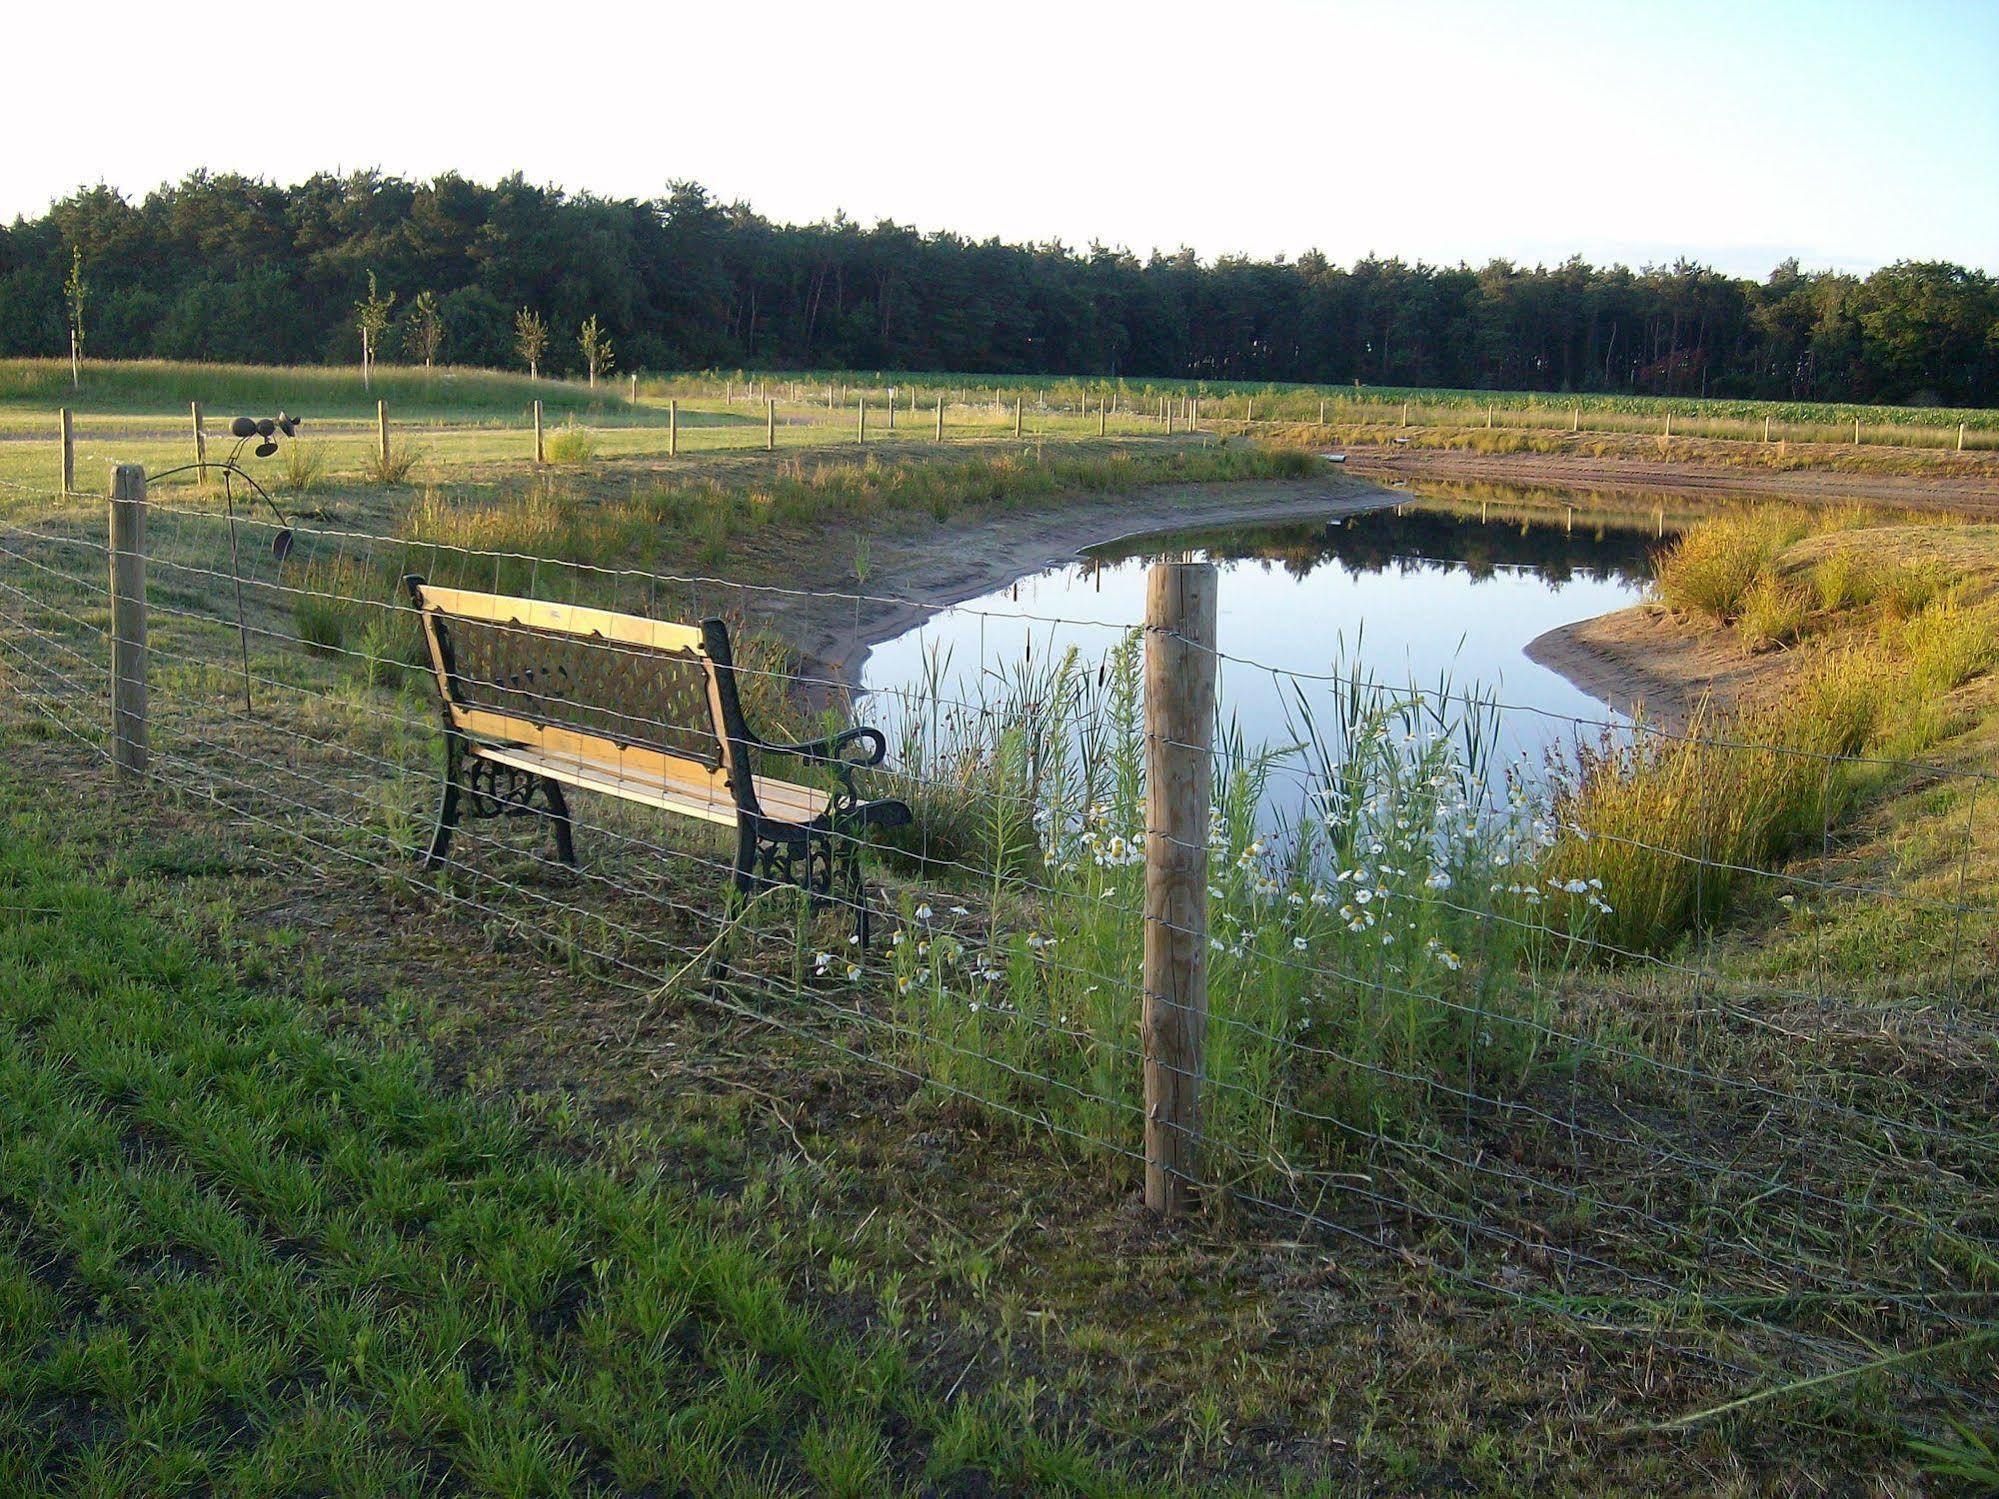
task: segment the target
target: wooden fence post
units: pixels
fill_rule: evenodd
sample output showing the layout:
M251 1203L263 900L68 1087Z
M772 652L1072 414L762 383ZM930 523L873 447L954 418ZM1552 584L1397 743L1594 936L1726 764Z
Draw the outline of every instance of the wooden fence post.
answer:
M543 427L543 402L538 398L532 402L533 428L533 444L534 462L538 465L545 463L545 453Z
M943 394L940 392L937 398L935 418L935 441L941 443L944 439L944 412L945 402Z
M1492 429L1494 422L1494 409L1492 404L1488 402L1486 426L1488 430Z
M1580 428L1580 405L1572 407L1572 433L1578 433Z
M378 453L381 464L386 468L390 458L389 423L385 400L378 400L377 420L378 430Z
M1672 414L1670 410L1665 413L1663 434L1666 439L1670 439L1672 432Z
M1960 422L1958 425L1956 451L1962 453L1964 450L1966 423Z
M194 400L191 404L191 419L198 483L204 486L208 483L202 403Z
M1107 413L1106 402L1100 397L1098 404L1098 415L1099 437L1107 436Z
M1771 419L1770 415L1766 414L1763 426L1763 442L1767 445L1770 441L1771 425Z
M1326 424L1327 406L1327 402L1322 398L1318 404L1318 424L1322 426Z
M146 572L147 485L142 466L120 464L112 470L109 500L109 533L112 642L112 759L121 779L136 780L145 777L148 761L148 662Z
M638 382L638 374L634 371L630 376L630 400L632 404L636 405L639 399Z
M1165 429L1166 435L1171 436L1174 432L1174 415L1172 405L1169 399L1166 408Z
M669 456L677 456L678 448L678 424L677 399L669 399L668 408L668 430Z
M59 433L61 492L65 496L75 492L75 456L73 418L70 407L59 408Z
M896 391L894 387L889 387L887 392L886 411L886 430L892 433L894 429L894 418L896 407Z
M1142 1029L1144 1099L1145 1201L1148 1208L1170 1218L1187 1208L1196 1171L1207 1015L1208 851L1217 668L1214 650L1219 572L1213 563L1155 563L1149 573L1145 657L1147 817Z
M775 399L766 397L767 412L766 433L766 451L774 451L776 446Z
M1854 430L1853 441L1853 445L1857 446L1861 445L1861 424L1860 419L1856 417L1853 424Z
M1017 394L1015 403L1014 424L1013 436L1017 439L1023 436L1023 398Z
M1254 423L1254 397L1252 396L1247 399L1245 423Z
M1200 420L1199 413L1199 398L1196 396L1191 399L1190 406L1190 423L1192 427L1198 428Z
M857 403L857 419L856 436L857 444L864 444L866 439L866 424L867 404L865 395L861 395Z

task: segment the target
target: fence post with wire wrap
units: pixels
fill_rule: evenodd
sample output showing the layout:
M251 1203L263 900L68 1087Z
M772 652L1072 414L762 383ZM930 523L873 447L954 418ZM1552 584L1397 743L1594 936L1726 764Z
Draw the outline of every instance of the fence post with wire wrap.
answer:
M1145 1205L1169 1218L1185 1211L1194 1179L1207 1020L1208 868L1217 667L1215 642L1218 571L1213 563L1160 562L1149 570L1145 639L1144 698L1147 786L1142 1035L1144 1090Z
M122 779L137 780L145 776L148 763L148 639L146 576L147 481L141 466L121 464L113 469L109 501L109 537L112 632L112 759Z

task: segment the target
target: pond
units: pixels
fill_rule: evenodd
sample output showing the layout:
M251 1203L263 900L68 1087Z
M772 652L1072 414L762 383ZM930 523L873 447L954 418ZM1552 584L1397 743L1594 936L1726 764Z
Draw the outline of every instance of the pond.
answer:
M1651 516L1568 516L1559 508L1508 513L1414 498L1399 506L1316 521L1244 524L1125 538L942 613L872 650L862 676L866 691L890 694L931 682L944 697L973 702L1023 656L1045 661L1075 645L1089 661L1101 657L1144 617L1147 567L1160 556L1194 556L1221 566L1218 622L1223 716L1252 744L1283 745L1300 738L1301 692L1313 713L1342 677L1496 701L1486 742L1492 781L1509 765L1529 780L1541 779L1550 750L1625 722L1605 705L1524 654L1529 643L1548 630L1631 605L1644 597L1659 542Z

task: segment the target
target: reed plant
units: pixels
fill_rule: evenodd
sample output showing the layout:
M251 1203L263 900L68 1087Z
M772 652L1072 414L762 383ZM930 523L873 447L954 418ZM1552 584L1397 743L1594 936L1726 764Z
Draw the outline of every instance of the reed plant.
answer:
M1382 1128L1420 1129L1432 1080L1521 1085L1545 1062L1538 978L1579 958L1608 905L1589 876L1551 887L1537 865L1554 835L1525 792L1496 798L1485 774L1493 720L1474 705L1441 712L1431 694L1393 693L1361 682L1297 716L1291 743L1259 746L1230 729L1217 749L1211 852L1207 1138L1220 1174L1269 1187L1275 1174L1330 1167ZM891 949L897 1019L912 1071L1092 1140L1131 1142L1142 1072L1133 1062L1144 926L1145 770L1139 639L1135 632L1099 663L1071 653L987 683L974 703L944 701L941 670L883 710L901 729L897 793L913 799L934 883L906 895ZM981 917L958 901L968 879L984 889Z

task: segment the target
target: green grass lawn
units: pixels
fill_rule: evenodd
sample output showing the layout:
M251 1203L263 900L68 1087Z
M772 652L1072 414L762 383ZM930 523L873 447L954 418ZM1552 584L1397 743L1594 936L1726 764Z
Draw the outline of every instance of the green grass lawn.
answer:
M0 1491L8 1494L801 1492L858 1495L1007 1487L1108 1492L1082 1455L977 1401L935 1399L892 1334L832 1325L796 1301L764 1255L661 1173L622 1173L543 1151L519 1123L439 1089L416 1050L367 1051L331 1042L288 1001L254 992L120 892L134 869L90 867L0 791Z

